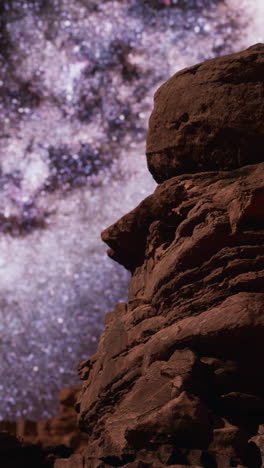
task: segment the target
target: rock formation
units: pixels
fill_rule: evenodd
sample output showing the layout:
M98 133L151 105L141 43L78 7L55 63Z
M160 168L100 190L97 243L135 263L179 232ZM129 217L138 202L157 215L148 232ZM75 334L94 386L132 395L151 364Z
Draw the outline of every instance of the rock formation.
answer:
M259 44L241 53L215 59L185 70L175 75L156 93L154 110L150 122L148 142L148 161L151 172L161 185L137 207L103 232L103 240L110 246L109 255L132 272L128 303L120 303L106 317L106 327L99 344L97 353L79 366L80 377L84 381L77 406L80 428L90 436L84 454L56 462L56 468L100 468L118 466L129 468L191 467L196 468L262 468L264 453L264 371L262 367L264 328L264 129L263 121L264 103L264 45Z
M179 174L219 170L230 170L248 164L263 162L264 129L264 118L263 80L264 66L263 44L257 44L243 52L216 58L183 70L177 73L171 78L155 93L155 107L150 119L150 127L147 142L147 152L148 166L156 181L160 182Z
M4 421L0 422L0 431L5 431L21 440L23 440L24 444L39 444L44 448L54 446L63 446L79 452L87 445L87 435L78 429L74 407L77 396L80 390L80 385L67 388L60 392L59 399L59 415L55 417L38 421L22 420L15 422Z

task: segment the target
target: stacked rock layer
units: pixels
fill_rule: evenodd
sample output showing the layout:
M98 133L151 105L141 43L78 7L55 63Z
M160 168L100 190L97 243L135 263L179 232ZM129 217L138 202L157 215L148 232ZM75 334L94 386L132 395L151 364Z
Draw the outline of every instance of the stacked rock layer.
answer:
M103 233L103 240L110 246L109 255L132 272L128 303L120 303L106 318L106 327L95 355L80 365L80 377L84 382L77 406L80 428L88 434L88 445L83 454L56 463L56 468L69 467L100 468L118 466L129 468L159 468L167 466L178 467L229 468L233 467L262 468L264 461L264 372L262 364L264 335L264 145L258 145L264 138L264 45L259 44L243 52L222 58L218 58L176 74L157 92L148 136L148 154L149 166L157 181L162 181L153 194Z

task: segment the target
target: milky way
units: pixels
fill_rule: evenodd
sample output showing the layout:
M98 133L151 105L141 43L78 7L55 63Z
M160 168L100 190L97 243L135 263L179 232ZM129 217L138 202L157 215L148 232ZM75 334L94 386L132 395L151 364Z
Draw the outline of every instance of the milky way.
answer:
M240 50L262 40L264 13L261 1L215 0L130 0L124 1L62 0L36 0L28 1L2 0L0 7L0 106L1 110L0 129L0 343L1 349L0 378L0 419L38 418L56 414L56 399L59 389L77 383L76 364L95 351L98 338L103 328L104 315L116 302L125 300L129 273L107 258L100 236L102 230L132 208L156 186L148 173L144 156L146 131L154 92L160 84L179 69L218 55Z

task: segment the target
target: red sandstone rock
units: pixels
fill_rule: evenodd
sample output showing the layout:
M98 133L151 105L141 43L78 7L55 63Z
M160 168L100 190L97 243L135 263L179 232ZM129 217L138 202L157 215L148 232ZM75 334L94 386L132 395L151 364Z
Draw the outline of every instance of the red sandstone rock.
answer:
M252 450L249 440L260 423L264 422L264 371L254 364L263 352L264 322L263 310L264 300L264 162L227 172L214 172L179 176L162 183L154 193L103 233L103 238L112 248L111 255L132 270L128 304L119 304L106 318L106 328L101 338L97 354L80 368L85 381L79 403L80 425L89 435L89 445L85 456L110 462L114 465L137 466L140 460L152 467L163 459L163 466L180 463L188 465L228 467L235 463L243 466L250 454L257 459L258 449ZM200 452L193 463L194 450ZM164 445L168 447L165 458L163 454Z
M217 170L228 170L248 164L263 162L264 158L263 148L264 144L264 103L263 84L264 62L264 44L257 44L242 52L210 60L183 70L177 73L161 86L155 95L154 109L151 115L147 143L147 156L149 169L156 181L161 182L178 174Z
M127 303L120 303L105 317L106 328L100 339L97 353L78 367L83 385L76 407L81 429L88 434L88 444L81 457L55 463L56 468L103 468L121 466L128 468L198 467L207 468L259 468L263 465L264 385L263 354L264 322L264 164L251 138L255 135L258 141L264 139L263 123L258 117L264 109L263 93L256 94L260 89L260 75L264 70L264 46L258 45L242 53L211 61L178 74L167 83L157 95L158 111L164 112L165 130L159 113L155 110L152 118L149 144L153 169L158 180L166 180L136 208L104 231L103 239L110 247L109 255L132 272ZM185 103L190 117L183 116L177 130L187 134L188 125L195 121L198 136L183 143L174 142L175 128L167 125L177 111L176 98L180 99L181 113ZM166 96L175 80L182 83L182 89L194 86L189 95ZM172 152L172 159L167 159L166 142L182 150L179 161ZM204 123L199 112L203 112L205 121L211 119L212 137L204 138ZM250 97L245 107L250 115L246 122L241 95ZM231 137L228 144L219 139L229 128ZM172 176L187 169L198 174ZM216 92L219 115L217 119L213 96ZM240 139L242 126L247 125L244 141ZM219 100L226 92L230 99L223 104ZM207 99L208 108L202 110L203 99ZM201 97L194 100L200 85ZM247 163L251 165L232 169ZM205 84L206 77L211 79Z

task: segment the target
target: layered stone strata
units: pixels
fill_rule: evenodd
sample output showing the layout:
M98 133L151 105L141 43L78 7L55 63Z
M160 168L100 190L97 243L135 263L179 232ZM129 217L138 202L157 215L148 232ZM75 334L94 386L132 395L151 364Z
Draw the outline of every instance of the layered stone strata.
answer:
M257 365L263 353L264 323L264 163L244 167L230 172L215 172L178 176L163 183L133 211L121 219L103 233L103 238L111 247L110 255L133 272L129 290L129 301L118 305L106 318L106 329L101 338L97 354L80 365L80 375L84 382L78 407L80 426L90 435L86 456L92 466L138 466L139 461L155 466L177 464L225 467L242 465L249 466L248 461L260 457L258 445L262 438L257 429L264 421L264 375L261 366Z
M80 364L79 371L83 386L76 406L80 428L89 435L87 447L82 454L56 462L56 468L104 468L122 466L129 468L191 467L196 468L260 468L264 466L264 371L262 366L264 334L264 132L263 122L264 100L264 46L259 44L243 52L210 61L175 74L157 93L148 140L148 161L151 172L161 185L133 210L103 232L102 238L108 244L110 257L125 266L132 274L127 303L119 303L106 317L106 328L100 339L97 353Z

